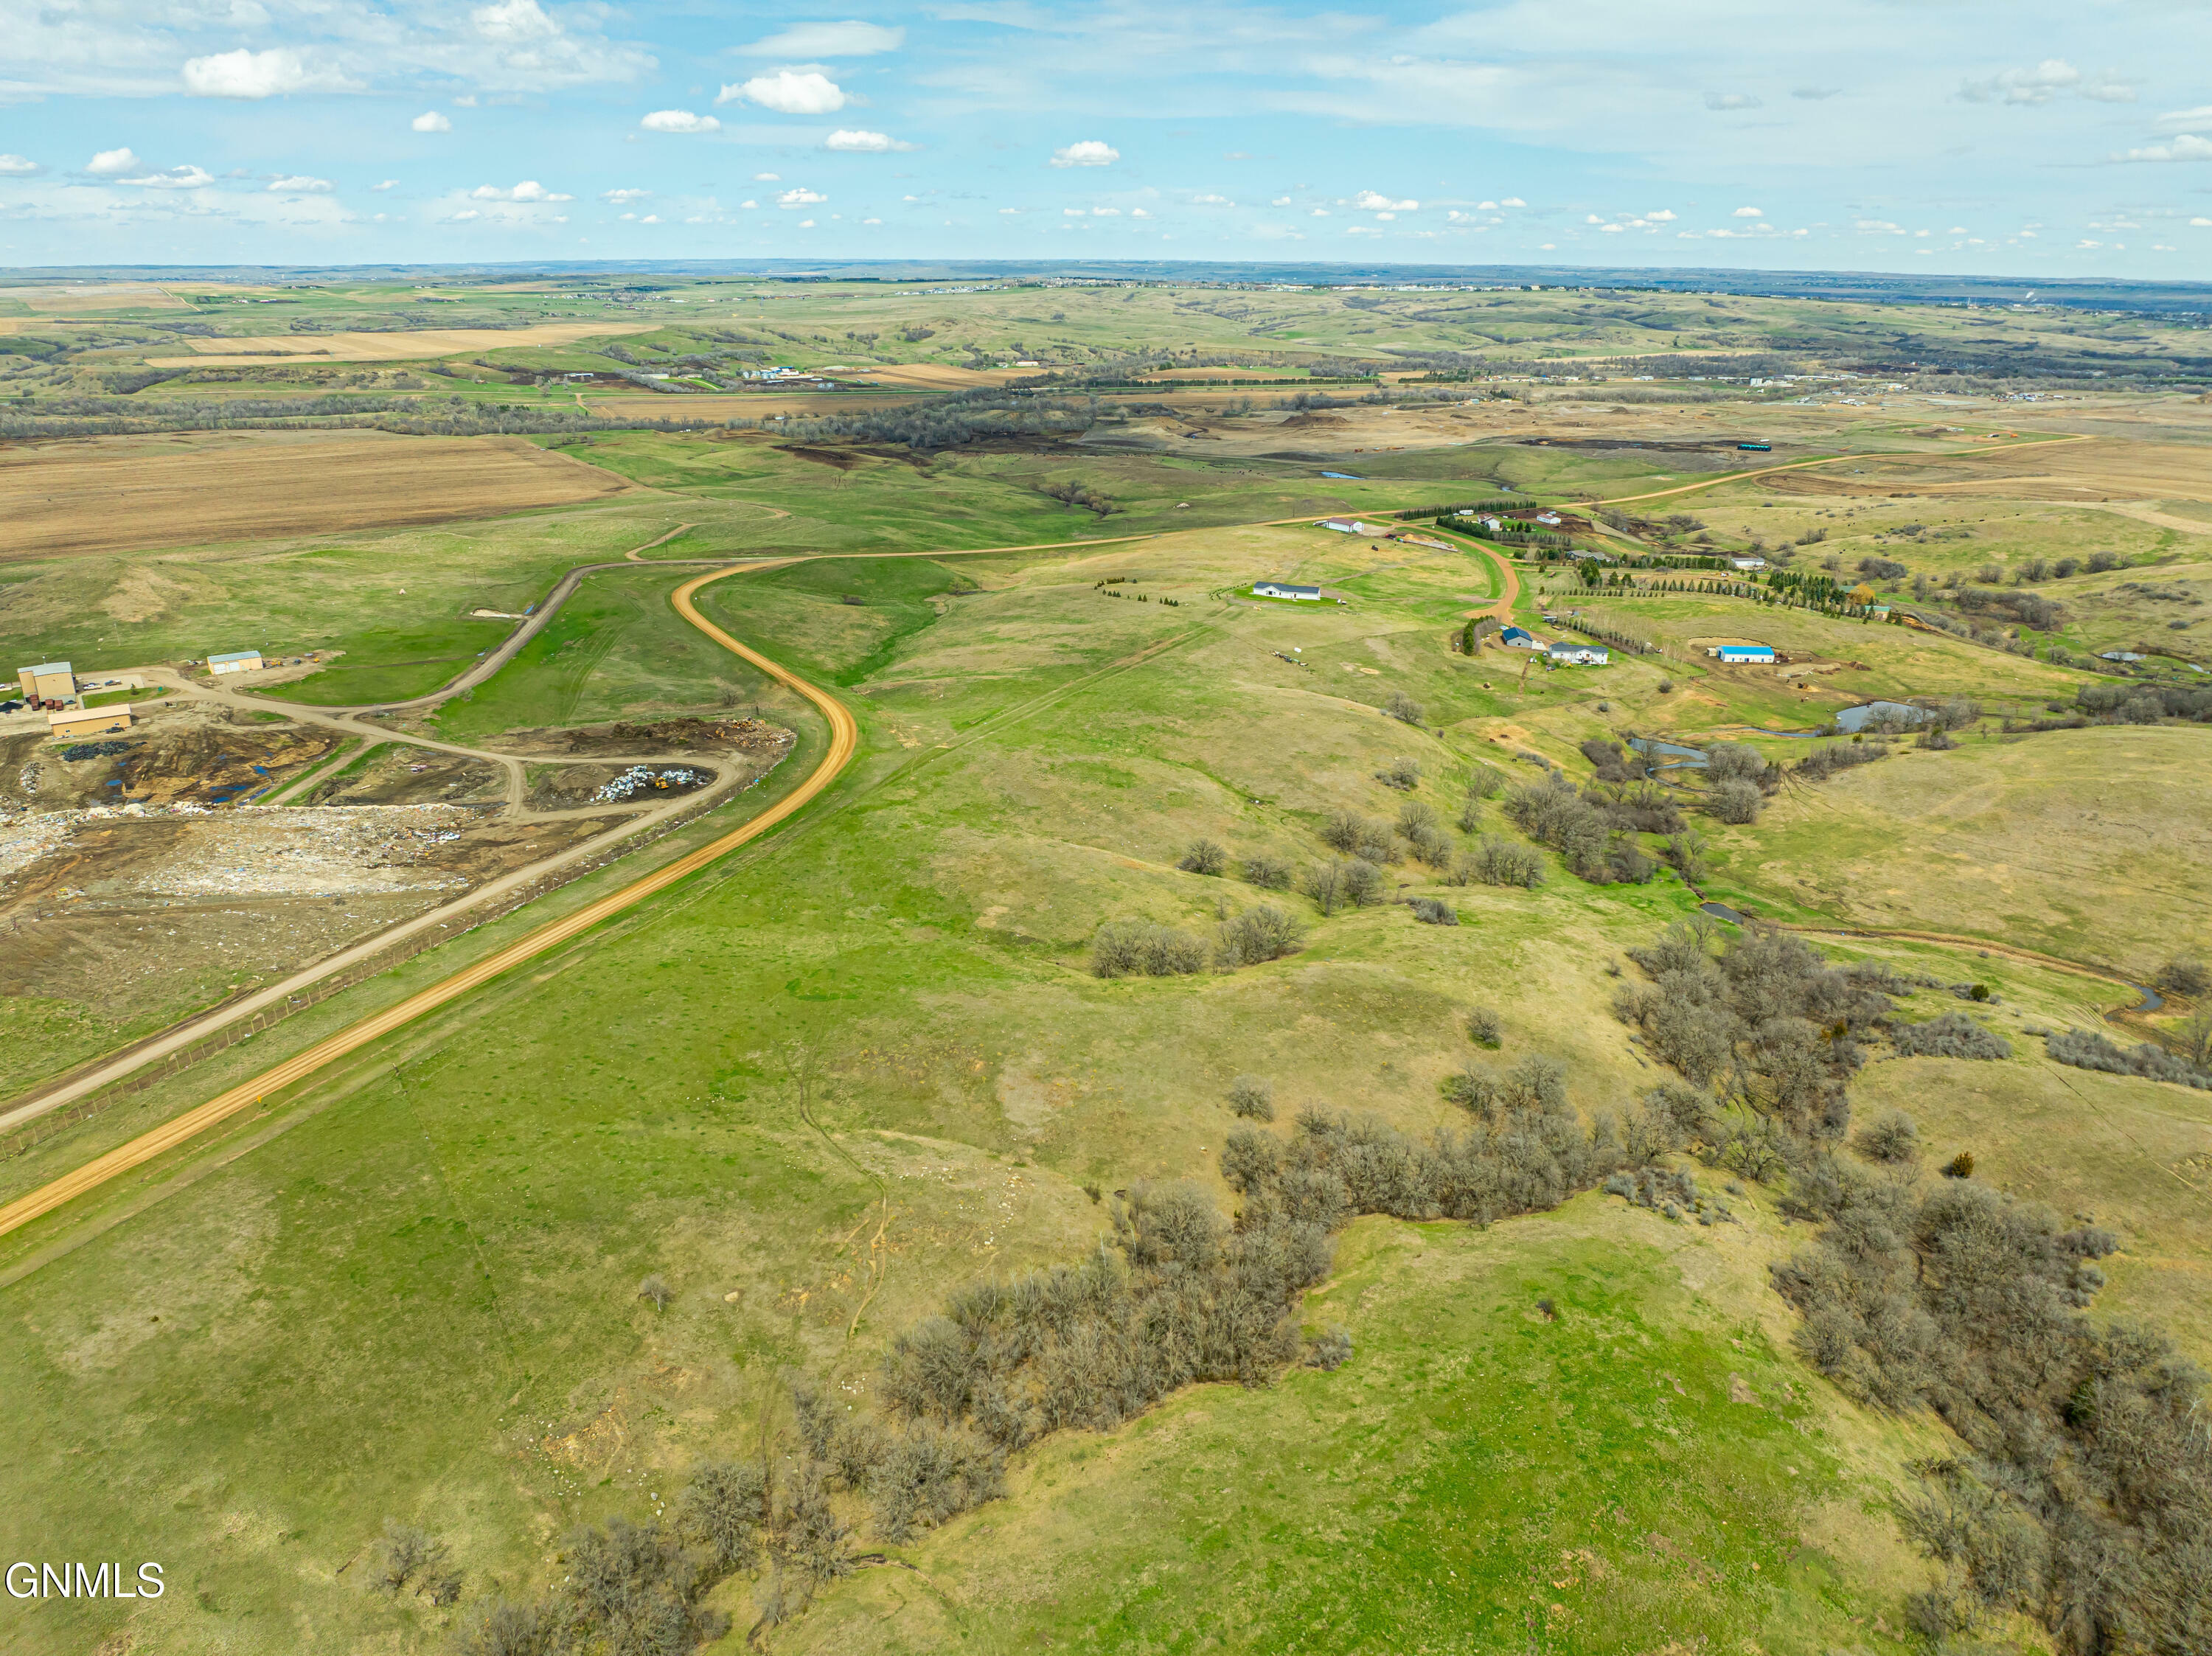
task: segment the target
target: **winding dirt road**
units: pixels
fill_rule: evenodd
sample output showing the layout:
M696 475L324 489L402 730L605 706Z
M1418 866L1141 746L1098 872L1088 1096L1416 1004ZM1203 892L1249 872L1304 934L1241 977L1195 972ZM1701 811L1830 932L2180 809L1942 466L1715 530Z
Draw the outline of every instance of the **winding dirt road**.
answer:
M830 744L817 767L791 794L732 831L572 913L538 927L514 943L393 1005L356 1022L283 1062L0 1209L0 1234L6 1234L255 1106L266 1096L635 906L750 841L799 810L832 782L857 753L860 731L851 713L836 698L741 643L697 612L691 597L701 587L741 571L727 567L694 578L674 591L671 602L685 620L722 646L801 695L822 711L831 727ZM749 573L782 566L787 561L745 566Z

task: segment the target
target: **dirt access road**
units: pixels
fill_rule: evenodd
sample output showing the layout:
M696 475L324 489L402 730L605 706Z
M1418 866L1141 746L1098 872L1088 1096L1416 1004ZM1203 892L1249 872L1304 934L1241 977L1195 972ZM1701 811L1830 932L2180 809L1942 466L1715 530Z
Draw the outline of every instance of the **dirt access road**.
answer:
M1097 543L1049 543L1030 547L947 549L908 552L805 555L724 567L687 581L672 594L672 604L690 624L820 707L830 724L832 741L820 764L790 796L734 830L560 920L538 928L505 949L385 1010L358 1021L292 1058L0 1209L0 1235L7 1234L170 1150L331 1063L647 899L743 846L803 808L832 782L856 754L860 732L850 712L833 696L739 642L698 613L690 596L707 584L739 573L764 572L817 558L930 557L997 553L1014 549L1082 549ZM1102 676L1140 663L1186 640L1203 628L1152 644L1121 663L1058 688L1023 712L1055 702ZM969 731L971 741L1014 714L1009 712ZM1114 538L1124 542L1154 538L1139 535Z
M690 597L701 586L742 572L727 567L687 581L671 597L683 618L720 645L795 691L820 709L830 725L831 741L819 765L792 793L738 828L572 913L538 928L506 948L383 1010L360 1020L275 1067L0 1209L0 1234L5 1234L176 1147L289 1084L648 898L757 837L803 808L834 780L858 752L858 724L839 700L744 646L698 613ZM752 573L798 560L751 566Z

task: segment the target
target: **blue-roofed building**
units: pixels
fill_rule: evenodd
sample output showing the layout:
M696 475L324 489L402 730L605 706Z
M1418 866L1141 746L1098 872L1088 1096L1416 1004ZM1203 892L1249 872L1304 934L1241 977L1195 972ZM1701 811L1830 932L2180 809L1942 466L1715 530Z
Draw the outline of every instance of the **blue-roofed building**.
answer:
M1525 629L1516 626L1506 626L1499 633L1499 642L1506 647L1535 650L1544 648L1544 642Z
M1708 652L1725 664L1774 664L1778 658L1772 646L1759 645L1722 645L1711 647Z

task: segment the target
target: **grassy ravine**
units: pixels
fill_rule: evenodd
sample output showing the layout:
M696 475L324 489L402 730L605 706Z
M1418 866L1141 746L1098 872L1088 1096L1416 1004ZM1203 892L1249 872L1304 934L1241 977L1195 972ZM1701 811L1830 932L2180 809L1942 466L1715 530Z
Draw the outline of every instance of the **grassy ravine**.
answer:
M574 1523L655 1510L699 1455L744 1453L787 1365L865 1392L887 1339L965 1279L1074 1257L1103 1224L1081 1186L1211 1174L1235 1074L1273 1076L1279 1105L1374 1109L1409 1131L1449 1121L1436 1083L1468 1056L1466 1009L1495 1005L1513 1057L1555 1053L1583 1111L1615 1107L1659 1077L1609 1017L1607 962L1692 907L1679 882L1594 889L1552 870L1539 890L1438 888L1410 863L1392 877L1452 901L1464 924L1426 928L1395 905L1319 920L1302 955L1231 975L1101 983L1082 964L1099 921L1133 914L1203 931L1260 893L1173 867L1194 834L1303 862L1332 808L1395 815L1382 764L1418 758L1423 800L1451 816L1466 764L1529 749L1584 774L1577 743L1619 728L1711 729L1768 705L1725 676L1626 660L1599 674L1547 673L1448 651L1451 625L1491 589L1479 556L1385 549L1293 528L1201 531L1079 552L805 566L707 588L702 607L744 640L842 689L864 725L862 755L816 809L707 876L315 1081L222 1142L290 1129L181 1188L134 1181L0 1245L0 1267L133 1199L154 1205L3 1290L0 1381L21 1436L0 1552L163 1558L173 1589L159 1604L49 1606L0 1618L0 1649L164 1652L438 1651L450 1617L358 1586L363 1550L388 1516L449 1539L474 1598L542 1587ZM1591 1197L1489 1231L1361 1221L1306 1319L1352 1329L1352 1363L1252 1393L1206 1387L1108 1437L1063 1436L1023 1457L1009 1496L826 1595L773 1647L1420 1650L1739 1648L1879 1651L1925 1568L1901 1550L1884 1504L1904 1454L1936 1441L1849 1409L1798 1363L1764 1265L1795 1244L1756 1198L1730 1198L1750 1222L1701 1231ZM2053 1071L2027 1039L1954 1110L1944 1060L1885 1061L1862 1082L1861 1101L1905 1099L1972 1143L2031 1086L2054 1143L2077 1095L2099 1108L2100 1152L2046 1193L2111 1216L2154 1263L2119 1259L2102 1310L2148 1312L2206 1243L2181 1168L2203 1125L2193 1094L2144 1133L2116 1105L2176 1090ZM624 597L604 600L451 715L501 725L618 714L656 684L672 634ZM482 602L692 518L634 508L485 526ZM2094 985L1931 949L1838 943L2001 987L2005 1028L2094 1016ZM1258 573L1320 579L1354 594L1351 608L1255 609L1224 596ZM1725 841L1732 872L1772 833L1818 864L1823 793ZM776 1048L813 1042L830 1077L816 1113L835 1147L800 1120ZM252 1071L252 1046L146 1101L146 1115ZM412 589L441 555L425 538L380 537ZM879 1179L894 1210L879 1292L866 1252ZM761 543L737 509L679 549ZM56 1168L100 1147L113 1119L41 1149ZM1941 783L1976 749L1886 761ZM1112 573L1182 607L1109 601L1093 583ZM400 986L381 979L307 1015L327 1022ZM2040 1178L2037 1145L2009 1143L1997 1178ZM1380 716L1393 689L1424 702L1420 729ZM288 604L314 597L280 559L265 567ZM676 1288L665 1315L635 1298L647 1271ZM2105 775L2113 815L2131 798L2124 767Z
M1335 1374L1297 1370L1270 1391L1204 1387L1175 1398L1112 1441L1066 1437L1042 1448L1004 1503L970 1513L902 1554L919 1573L869 1571L798 1627L791 1648L826 1652L1094 1650L1388 1653L1423 1650L1655 1651L1696 1633L1720 1649L1905 1648L1873 1630L1882 1594L1839 1566L1828 1544L1868 1528L1801 1371L1743 1312L1726 1273L1750 1245L1741 1237L1701 1238L1601 1196L1491 1230L1365 1219L1340 1239L1336 1275L1307 1302L1308 1326L1348 1326L1356 1355ZM1688 1289L1685 1277L1717 1276L1721 1292Z

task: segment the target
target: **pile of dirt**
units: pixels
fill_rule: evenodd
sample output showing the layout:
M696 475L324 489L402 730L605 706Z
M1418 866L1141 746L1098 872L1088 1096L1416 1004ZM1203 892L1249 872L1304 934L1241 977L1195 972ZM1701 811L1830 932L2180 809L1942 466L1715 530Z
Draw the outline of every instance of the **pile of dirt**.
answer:
M359 767L345 767L339 775L317 784L293 804L354 806L468 802L503 798L507 775L501 767L487 761L434 749L393 743L373 752Z
M483 741L483 746L501 751L536 755L566 754L580 755L625 755L635 756L705 749L730 750L760 755L781 755L794 740L791 732L765 721L750 718L720 719L690 716L647 722L623 722L572 729L545 729L515 731Z

